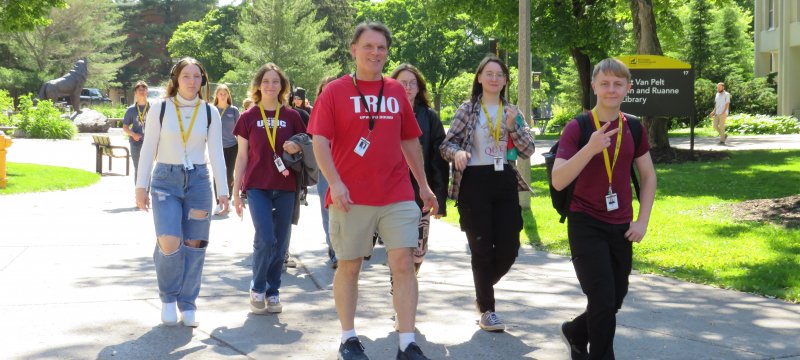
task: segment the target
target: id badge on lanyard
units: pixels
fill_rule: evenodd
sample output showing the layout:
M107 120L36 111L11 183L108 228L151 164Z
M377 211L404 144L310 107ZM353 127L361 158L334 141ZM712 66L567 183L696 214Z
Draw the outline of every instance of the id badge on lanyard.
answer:
M609 185L609 191L607 195L605 197L607 209L607 211L611 211L619 209L618 198L617 194L613 192L612 191L611 187Z
M504 169L503 157L494 157L494 170L500 172L502 172Z
M281 158L282 157L276 156L278 155L273 155L274 157L273 161L279 173L280 173L285 177L289 175L289 173L284 164Z
M193 170L194 168L194 166L191 160L188 155L189 154L184 154L184 159L183 164L185 169L188 170Z
M368 148L371 142L364 137L361 137L356 146L354 150L355 153L360 156L363 157Z

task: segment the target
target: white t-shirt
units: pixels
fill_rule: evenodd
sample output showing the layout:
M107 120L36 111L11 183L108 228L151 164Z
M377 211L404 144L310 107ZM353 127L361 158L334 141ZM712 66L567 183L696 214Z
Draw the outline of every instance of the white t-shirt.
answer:
M468 162L467 166L494 165L494 157L503 157L503 163L507 163L506 156L508 133L505 127L505 113L501 112L501 118L499 123L495 118L492 123L502 127L497 147L490 132L485 112L481 109L478 123L473 135L473 146L471 152L471 157ZM499 105L491 105L485 107L492 118L497 115Z
M210 110L211 118L210 126L206 117L206 102L197 98L191 100L187 100L177 95L184 128L188 132L195 106L200 101L194 125L186 145L185 152L193 164L211 164L219 196L227 196L228 192L226 171L222 145L221 120L218 111ZM161 163L179 165L183 164L184 154L184 148L173 98L165 98L166 106L163 122L163 129L159 118L161 102L154 102L146 117L145 137L140 156L138 177L136 181L136 188L149 188L154 160Z
M726 91L721 92L717 92L715 96L715 106L714 113L717 115L723 114L723 112L727 115L730 109L726 109L726 104L730 103L730 94Z

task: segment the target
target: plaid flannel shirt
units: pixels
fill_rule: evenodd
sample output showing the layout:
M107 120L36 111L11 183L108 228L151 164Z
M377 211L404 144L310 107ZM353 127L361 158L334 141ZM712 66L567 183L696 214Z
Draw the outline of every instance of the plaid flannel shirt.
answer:
M440 148L441 155L447 162L453 162L458 151L463 150L471 154L473 143L473 135L479 121L481 108L479 95L478 101L474 103L467 101L458 108L451 122L450 128ZM516 124L515 129L509 133L518 151L518 156L522 158L530 158L534 152L534 140L527 125ZM464 171L457 170L454 166L452 183L448 195L451 199L458 200L461 179ZM531 191L531 189L521 176L515 167L509 162L516 176L518 185L518 191ZM512 107L516 110L516 106L503 101L504 110ZM506 122L502 122L504 129Z

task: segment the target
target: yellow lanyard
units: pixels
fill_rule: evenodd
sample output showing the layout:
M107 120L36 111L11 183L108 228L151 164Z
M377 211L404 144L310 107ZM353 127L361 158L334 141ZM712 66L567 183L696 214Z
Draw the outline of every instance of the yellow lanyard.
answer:
M139 121L142 126L144 126L144 115L146 114L149 103L146 103L143 109L141 111L137 103L135 106L137 110Z
M271 147L273 151L274 156L276 156L276 140L277 130L279 119L280 110L281 106L279 104L276 110L276 113L274 117L272 127L271 126L272 134L268 129L268 123L263 106L260 103L259 106L261 112L265 130Z
M197 100L188 130L188 132L184 133L184 128L182 122L181 114L179 109L179 105L176 99L177 98L173 98L180 129L184 147L184 151L186 152L187 142L192 131L195 122L199 107L200 103L200 99Z
M220 112L220 116L222 119L222 117L227 109L227 105L226 107L222 108Z
M486 117L490 132L494 140L496 146L499 146L499 140L501 131L502 123L501 124L502 118L502 104L499 104L497 112L496 125L493 123L488 111L482 100L481 102L481 106Z
M611 193L611 186L612 182L613 170L617 161L621 146L622 141L623 125L623 116L620 112L619 119L616 146L613 159L613 162L610 162L609 157L608 149L606 148L603 149L604 159L605 165L607 172L609 184L609 193ZM596 129L600 129L601 126L598 117L597 111L594 108L591 112L594 122L596 126Z

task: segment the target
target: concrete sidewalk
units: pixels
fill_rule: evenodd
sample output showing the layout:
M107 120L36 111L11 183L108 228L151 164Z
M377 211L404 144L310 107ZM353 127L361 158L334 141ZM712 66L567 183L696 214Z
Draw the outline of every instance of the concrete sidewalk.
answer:
M302 208L300 224L293 228L291 251L301 266L284 274L281 296L285 311L279 315L257 316L249 314L248 299L253 228L249 218L214 217L198 312L199 328L160 327L158 296L152 259L154 233L151 214L134 209L132 176L104 176L97 185L71 191L0 196L0 318L5 326L0 329L0 357L7 359L334 359L340 334L330 289L333 273L328 264L316 195L309 196L310 205ZM508 324L508 332L496 334L479 331L473 304L474 292L465 237L457 228L439 221L432 221L429 253L420 273L420 298L417 339L427 356L437 359L568 359L567 352L558 335L558 324L579 314L586 305L568 258L524 248L510 273L497 286L498 312ZM630 292L618 317L616 352L619 359L800 359L800 306L762 297L649 275L632 275ZM394 359L398 335L393 331L385 251L381 246L363 268L356 328L372 359ZM94 170L94 150L88 137L72 141L16 140L9 150L9 161L44 163ZM114 169L124 173L124 163L116 159ZM112 136L113 143L124 145L122 137Z

